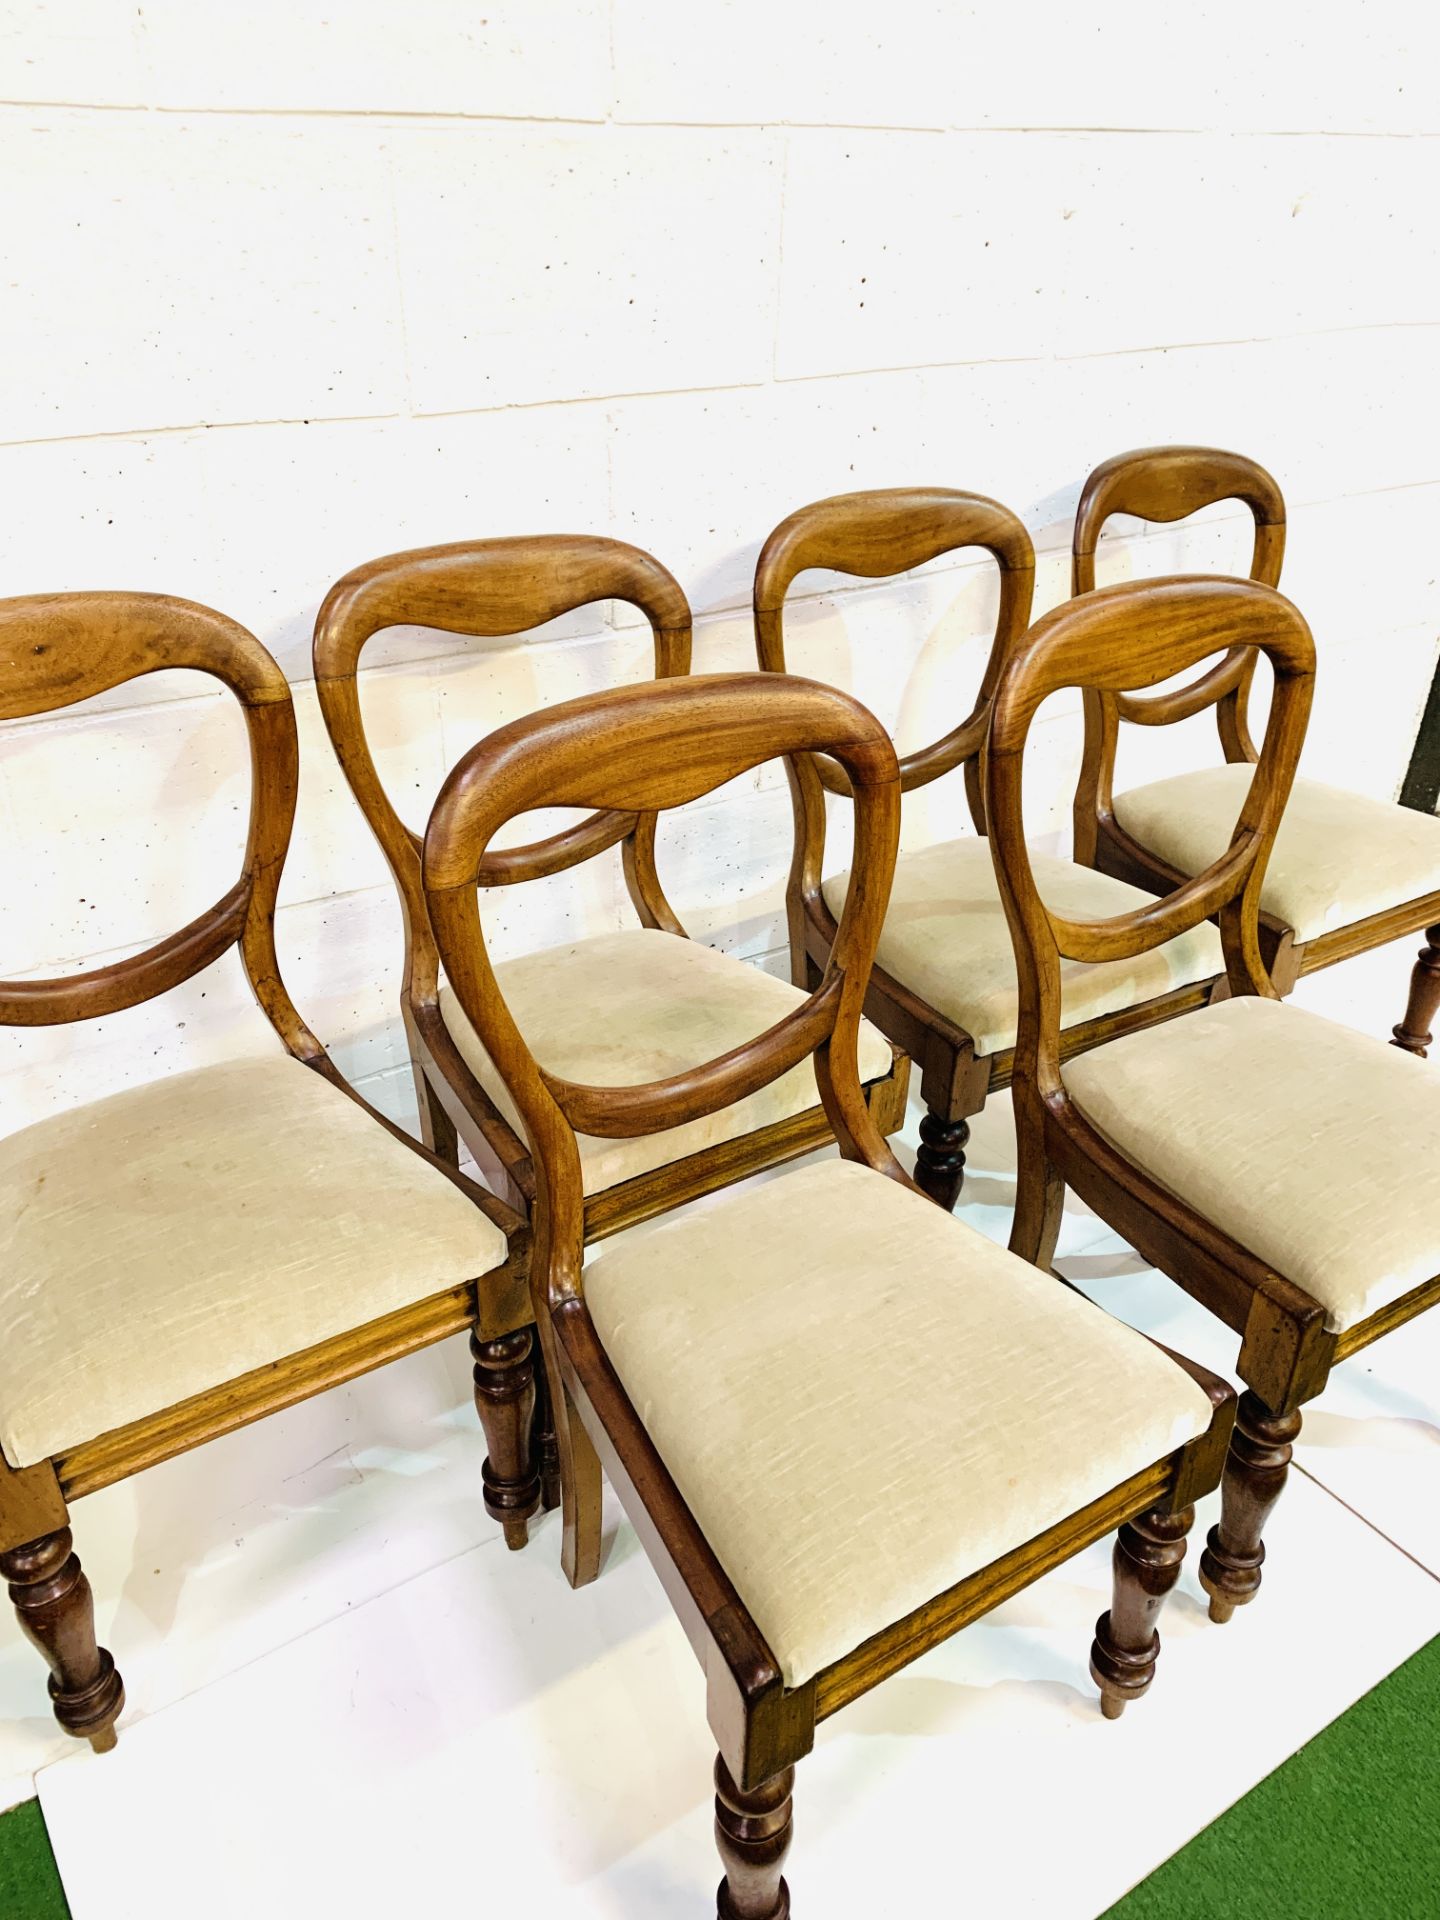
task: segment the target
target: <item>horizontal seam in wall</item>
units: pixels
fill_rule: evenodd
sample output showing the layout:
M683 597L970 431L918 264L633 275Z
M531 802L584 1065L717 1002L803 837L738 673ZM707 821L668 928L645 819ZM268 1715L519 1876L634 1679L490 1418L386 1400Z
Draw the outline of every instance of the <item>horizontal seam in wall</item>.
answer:
M1100 360L1264 346L1354 334L1440 329L1439 316L1430 319L1360 322L1345 325L1256 336L1153 343L1067 355L990 356L980 359L873 365L761 378L703 387L681 387L505 402L490 406L407 413L394 412L332 416L319 414L252 420L199 420L155 426L140 426L96 432L0 439L0 448L150 440L191 434L270 429L274 427L424 423L527 411L620 405L630 402L764 391L771 387L810 385L825 381L850 381L989 366L1065 366Z
M1309 139L1342 138L1348 139L1403 140L1440 138L1434 130L1336 127L1191 126L1157 127L1127 125L959 123L817 120L641 119L613 116L609 123L619 127L668 131L689 128L834 134L906 133L971 136L1031 134L1046 136L1078 135L1088 137L1210 139L1220 140Z
M620 130L854 133L910 133L975 136L1024 134L1135 138L1430 140L1440 138L1436 130L1335 126L1188 125L1166 126L1059 123L968 123L770 118L652 118L607 112L591 114L530 114L384 106L299 106L188 104L170 101L109 102L57 99L0 99L0 110L175 116L215 119L328 120L405 125L612 127Z
M1264 346L1357 333L1432 329L1440 325L1440 316L1425 319L1350 323L1344 325L1261 335L1146 343L1140 345L1061 355L990 356L984 359L872 365L775 376L774 385L801 385L826 380L852 380L981 366L1064 365L1173 352L1201 352L1245 346Z
M0 450L11 448L154 440L195 435L264 430L276 427L297 427L405 423L415 417L409 414L390 411L383 413L329 416L319 415L280 417L255 420L195 420L158 426L140 426L94 432L27 437L0 441ZM477 411L490 412L504 409L482 409ZM567 402L560 404L577 405L584 402Z
M549 398L509 401L491 407L460 409L417 410L411 417L417 421L440 420L487 413L507 413L555 407L618 404L634 400L657 399L762 390L774 382L769 371L755 379L726 382L715 386L689 386L649 388L579 396L571 400Z
M507 114L502 112L468 113L458 110L381 107L318 107L204 106L149 102L138 103L0 99L0 110L204 118L210 120L334 120L366 124L391 123L401 126L430 123L439 125L566 126L601 128L613 124L608 115L577 115Z
M19 447L151 440L192 435L266 430L277 427L316 427L426 423L533 411L603 407L632 400L656 399L762 390L773 383L769 373L757 379L707 387L662 388L559 398L508 401L481 407L331 416L320 414L281 416L261 419L195 420L158 426L138 426L87 433L0 439L0 450Z

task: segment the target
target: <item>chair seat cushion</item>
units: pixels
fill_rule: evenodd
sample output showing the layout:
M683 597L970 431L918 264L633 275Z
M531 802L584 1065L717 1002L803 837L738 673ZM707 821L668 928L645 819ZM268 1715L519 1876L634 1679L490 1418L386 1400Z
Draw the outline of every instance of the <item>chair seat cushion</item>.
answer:
M1436 1068L1379 1041L1291 1005L1246 995L1199 1010L1165 1026L1116 1040L1066 1065L1064 1083L1086 1118L1127 1158L1229 1236L1325 1306L1329 1327L1340 1332L1440 1272L1440 1080Z
M536 1061L550 1073L594 1086L629 1085L665 1078L706 1062L759 1035L804 1002L801 989L701 943L654 930L630 929L516 957L494 968L501 992ZM577 1136L585 1191L593 1194L704 1149L805 1112L820 1103L812 1063L807 1060L752 1096L683 1126L629 1139ZM523 1139L518 1112L508 1090L450 987L442 985L439 1009L456 1046L490 1098ZM859 1043L860 1078L867 1081L890 1073L893 1056L888 1043L869 1024L862 1024Z
M1304 779L1295 782L1280 825L1262 888L1261 909L1292 927L1300 943L1440 889L1440 818ZM1249 764L1217 766L1175 776L1114 796L1115 816L1127 834L1185 875L1197 874L1227 850L1253 772Z
M461 1191L322 1075L290 1057L236 1061L160 1080L60 1114L0 1141L0 1449L14 1468L30 1464L491 1270L506 1259L506 1237Z
M828 1158L680 1213L646 1234L608 1242L587 1264L584 1290L601 1341L670 1474L793 1687L879 1631L1170 1453L1209 1425L1212 1408L1203 1390L1154 1345L909 1189L863 1166Z
M1015 1044L1018 1015L1016 964L987 839L972 835L900 855L876 958L880 967L972 1037L977 1055L991 1055ZM1216 929L1203 925L1135 959L1095 965L1062 961L1062 1024L1067 1027L1148 1001L1183 985L1215 976L1224 966ZM1068 861L1031 852L1031 861L1041 898L1055 911L1071 918L1107 918L1150 902L1151 896L1115 879ZM849 871L824 881L823 895L838 919L843 906Z

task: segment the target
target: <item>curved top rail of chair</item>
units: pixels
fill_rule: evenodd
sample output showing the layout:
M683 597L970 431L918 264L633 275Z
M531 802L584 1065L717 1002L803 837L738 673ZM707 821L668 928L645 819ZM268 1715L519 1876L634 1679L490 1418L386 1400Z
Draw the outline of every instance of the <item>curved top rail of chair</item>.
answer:
M1137 449L1102 461L1088 477L1079 502L1072 542L1072 592L1078 595L1095 589L1095 553L1104 523L1117 512L1158 523L1172 523L1219 502L1235 498L1250 508L1255 524L1250 578L1278 588L1284 551L1286 524L1284 498L1272 475L1249 457L1222 449L1177 445ZM1145 699L1119 694L1114 702L1117 718L1155 727L1187 719L1235 694L1241 702L1234 721L1238 742L1254 757L1244 719L1244 700L1254 667L1254 654L1238 647L1187 687Z
M202 672L220 680L245 707L290 703L290 690L278 666L255 637L233 620L201 604L161 594L99 591L25 596L0 601L0 719L24 719L55 711L104 693L131 680L158 671L184 669Z
M1069 688L1115 692L1152 686L1212 655L1238 646L1259 648L1271 659L1278 680L1314 674L1314 648L1308 625L1294 604L1277 590L1249 580L1224 575L1181 575L1121 583L1063 603L1038 619L1001 672L993 706L989 752L1017 753L1037 708L1056 691ZM1123 649L1105 643L1119 623L1126 637Z
M867 1159L899 1178L898 1164L872 1126L859 1082L856 1045L863 1000L899 841L899 774L893 747L882 725L850 695L805 679L755 673L668 680L588 696L508 724L470 750L442 787L424 839L423 878L427 911L446 976L521 1113L545 1206L538 1213L545 1239L537 1257L552 1301L579 1294L583 1215L576 1129L609 1137L655 1132L695 1119L749 1095L814 1053L822 1100L832 1127ZM533 1057L500 991L485 943L474 895L491 835L517 814L542 806L669 808L694 799L768 759L829 751L844 768L854 790L856 874L821 985L783 1019L725 1054L662 1080L635 1086L581 1084L544 1072Z
M947 488L895 488L836 495L794 511L768 536L757 563L753 600L757 611L780 609L797 574L810 569L828 569L859 577L887 576L912 569L950 551L973 545L991 552L1003 568L1012 571L1034 571L1033 546L1023 524L1002 504L984 496Z
M653 556L629 544L601 536L554 534L492 538L404 551L372 560L348 572L330 589L316 620L315 661L317 677L338 678L354 672L365 643L379 631L398 625L429 627L473 637L509 637L596 601L616 598L638 607L656 631L688 636L692 618L684 594L671 574Z
M995 698L987 759L988 813L1003 885L1028 929L1045 932L1063 957L1089 962L1129 958L1167 941L1227 906L1250 884L1259 856L1268 851L1295 773L1313 686L1315 649L1306 620L1286 597L1259 583L1215 576L1179 576L1112 586L1064 603L1037 622L1001 675ZM1030 868L1022 824L1021 765L1025 740L1037 709L1050 694L1071 687L1113 692L1151 685L1193 666L1210 654L1237 646L1265 652L1275 671L1275 692L1262 754L1228 849L1215 862L1165 896L1107 920L1080 923L1052 913L1040 900Z
M210 674L236 696L245 717L251 762L250 812L241 874L218 901L179 931L126 959L64 978L0 982L0 1023L26 1026L63 1024L125 1010L168 991L208 966L238 941L250 985L263 1011L292 1055L314 1061L325 1057L318 1041L302 1020L282 982L272 931L280 876L292 831L298 782L298 738L289 687L281 670L256 637L230 618L196 603L157 594L92 592L21 597L0 602L0 718L23 718L66 707L157 670L188 669Z
M1086 481L1077 510L1073 542L1074 554L1093 554L1105 521L1117 512L1158 523L1170 523L1227 499L1238 499L1250 508L1258 525L1284 527L1286 516L1282 491L1267 470L1246 456L1220 448L1176 445L1137 449L1109 457L1095 468Z
M479 884L489 839L506 821L538 806L661 811L684 805L769 759L807 750L828 750L860 786L873 787L896 775L894 749L879 722L852 695L801 677L732 673L626 686L573 700L502 726L469 751L442 785L423 843L427 892ZM665 752L656 753L653 742L663 721Z
M507 638L599 600L618 599L643 612L654 634L656 674L662 678L689 672L692 615L675 578L651 555L622 541L587 535L536 535L465 542L395 553L354 568L331 588L317 616L313 645L317 689L335 749L401 886L419 887L420 838L402 822L381 782L365 736L355 679L363 647L379 632L398 626L428 627L476 638ZM555 875L617 844L636 827L635 817L602 812L529 844L495 851L488 856L487 883L509 883Z
M861 577L892 576L964 547L977 547L993 555L1001 571L1001 600L996 639L974 708L964 720L933 743L900 757L901 792L924 786L977 755L983 743L997 660L1027 627L1033 593L1034 551L1028 532L1012 511L986 496L946 488L894 488L835 495L797 510L771 532L758 558L752 600L760 662L765 671L786 672L782 610L791 584L802 571L821 568ZM814 765L823 787L844 796L849 788L831 759L817 758Z

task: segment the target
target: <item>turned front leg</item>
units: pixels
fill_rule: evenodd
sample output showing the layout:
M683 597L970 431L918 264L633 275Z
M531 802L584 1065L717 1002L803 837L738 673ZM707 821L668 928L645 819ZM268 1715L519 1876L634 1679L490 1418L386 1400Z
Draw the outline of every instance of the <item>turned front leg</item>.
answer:
M1113 1554L1113 1604L1097 1623L1089 1669L1100 1689L1102 1713L1109 1719L1118 1719L1128 1703L1144 1694L1152 1684L1161 1644L1156 1625L1165 1601L1177 1581L1195 1515L1193 1506L1174 1511L1153 1511L1130 1520L1119 1528Z
M64 1528L0 1554L0 1574L5 1578L22 1630L51 1668L49 1687L55 1718L66 1732L89 1741L97 1753L110 1750L116 1743L114 1724L124 1706L123 1684L109 1652L96 1643L92 1590L74 1551L71 1530Z
M525 1328L495 1340L481 1341L473 1331L470 1336L475 1402L486 1437L488 1456L482 1468L485 1511L502 1525L507 1546L514 1551L527 1545L528 1521L541 1505L541 1481L532 1449L532 1430L537 1397L531 1331Z
M1201 1583L1210 1598L1209 1617L1219 1624L1230 1620L1236 1608L1252 1600L1259 1588L1264 1557L1263 1529L1285 1485L1296 1439L1303 1423L1299 1412L1276 1416L1252 1390L1241 1395L1222 1484L1221 1522L1211 1529L1200 1564Z
M1431 1027L1440 1003L1440 924L1426 929L1426 945L1420 952L1413 969L1407 1009L1401 1024L1393 1028L1392 1044L1423 1059L1433 1038Z
M781 1871L793 1834L792 1801L794 1767L782 1770L750 1792L742 1792L736 1785L723 1757L717 1757L715 1772L715 1835L725 1874L717 1893L717 1920L786 1920L790 1913L789 1891Z
M931 1109L922 1118L920 1124L920 1142L916 1154L915 1180L920 1189L946 1211L953 1211L962 1188L965 1163L964 1149L970 1138L970 1130L966 1119L951 1120Z

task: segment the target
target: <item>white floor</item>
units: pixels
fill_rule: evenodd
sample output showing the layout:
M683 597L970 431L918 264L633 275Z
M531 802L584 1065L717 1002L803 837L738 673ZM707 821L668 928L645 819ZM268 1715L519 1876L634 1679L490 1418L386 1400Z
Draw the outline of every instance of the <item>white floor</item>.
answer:
M351 1920L446 1908L636 1919L713 1912L708 1740L699 1672L629 1528L618 1525L602 1579L579 1596L563 1587L554 1516L521 1556L506 1553L478 1500L479 1451L462 1344L450 1343L79 1505L76 1537L131 1696L117 1751L98 1759L52 1732L37 1658L0 1624L0 1805L38 1787L75 1918L345 1914ZM1208 1511L1164 1625L1166 1647L1154 1690L1116 1726L1101 1721L1084 1663L1108 1584L1107 1549L1095 1547L829 1723L800 1774L790 1879L799 1912L843 1919L898 1910L1089 1920L1440 1629L1440 1315L1362 1355L1307 1415L1300 1464L1272 1526L1264 1595L1224 1630L1206 1623L1193 1568ZM1224 1370L1236 1343L1081 1208L1068 1213L1060 1266L1123 1317ZM1303 1002L1381 1034L1400 1011L1414 940L1303 985ZM1004 1238L1013 1161L1006 1103L998 1100L975 1127L965 1208L974 1223Z

